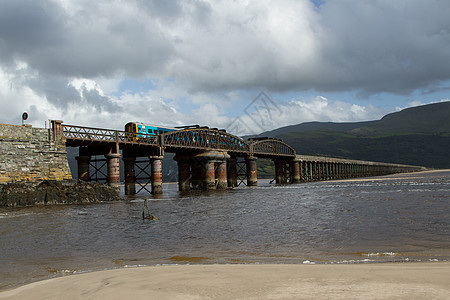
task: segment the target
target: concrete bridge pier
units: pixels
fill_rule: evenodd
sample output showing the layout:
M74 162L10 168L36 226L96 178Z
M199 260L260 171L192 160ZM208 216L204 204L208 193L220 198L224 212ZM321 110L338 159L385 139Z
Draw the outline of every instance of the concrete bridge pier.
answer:
M76 157L78 169L78 179L84 181L90 181L90 164L91 156L89 155L81 155Z
M230 157L226 152L222 151L206 151L201 153L194 156L192 165L193 171L193 175L199 176L201 178L196 178L196 180L201 181L200 187L205 190L217 189L222 189L227 187L227 175L226 162Z
M178 183L179 191L189 191L191 187L191 164L190 159L191 161L191 156L176 154L174 158L177 162L178 166Z
M202 186L203 166L201 165L199 160L193 160L195 161L191 161L191 182L192 188L196 189L200 189L203 187Z
M275 179L277 184L286 184L288 181L292 183L293 182L292 171L292 162L287 162L289 161L276 159L274 160L275 168ZM299 173L299 171L296 172Z
M284 161L279 160L275 159L274 161L275 169L275 182L278 184L286 183L284 179L285 178L284 167Z
M205 160L203 163L203 167L202 186L204 190L207 190L216 189L215 178L215 162L211 160Z
M246 160L247 186L257 186L257 168L256 163L257 157L253 156L249 156L244 159Z
M216 188L219 189L226 189L228 185L227 182L227 161L225 158L225 160L217 162L216 165L216 177L217 183Z
M125 181L125 195L132 195L136 194L136 187L135 189L136 182L135 165L136 157L124 157L123 159L124 163Z
M297 183L301 182L300 163L300 161L296 159L295 159L290 162L290 182L293 183Z
M116 188L119 189L120 181L120 173L119 160L122 154L118 153L110 153L105 155L107 162L107 181L108 185Z
M162 194L163 190L162 185L162 162L163 156L149 156L151 165L151 193L154 194Z
M191 174L190 165L188 161L179 161L178 164L178 181L179 191L189 191L190 189Z

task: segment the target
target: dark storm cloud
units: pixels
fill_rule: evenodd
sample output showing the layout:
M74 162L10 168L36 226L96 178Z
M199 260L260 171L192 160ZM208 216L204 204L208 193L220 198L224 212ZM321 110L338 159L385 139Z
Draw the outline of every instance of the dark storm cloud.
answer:
M67 84L67 79L62 77L56 76L47 76L43 77L41 76L39 77L31 78L27 80L26 84L34 91L39 95L47 98L48 101L58 108L64 108L70 103L76 103L81 101L81 97L79 92L72 86Z
M277 2L280 6L274 5L262 10L254 10L254 17L245 24L244 19L238 23L244 26L231 35L232 27L218 39L211 38L210 51L202 54L196 62L199 67L184 65L197 89L244 89L250 87L264 87L274 91L301 90L315 89L319 91L357 91L361 96L386 92L402 94L406 94L418 89L433 89L440 84L450 79L450 64L446 63L450 58L450 2L441 0L418 1L364 0L343 0L341 1L323 1L319 8L288 1ZM281 16L276 13L281 10Z
M12 71L16 62L23 62L45 82L60 76L61 94L50 97L54 103L63 103L72 99L71 91L64 91L70 78L82 77L91 79L112 77L170 79L192 91L217 91L260 88L283 92L315 89L319 91L338 91L355 90L363 94L390 93L408 93L416 89L431 89L450 78L450 17L450 1L442 0L352 0L330 1L285 0L275 1L264 0L254 1L156 1L135 0L131 1L45 1L1 0L0 5L0 67ZM52 92L50 86L41 87L40 91Z
M39 76L41 77L28 78L24 83L27 85L38 95L46 98L48 102L64 112L67 108L69 104L78 105L87 105L94 108L99 112L105 111L114 112L121 109L118 105L112 102L110 98L100 94L99 90L91 88L87 88L85 84L81 85L78 90L73 84L68 84L66 78L58 76Z
M2 63L7 63L15 59L20 59L29 60L38 52L44 51L53 47L57 47L65 41L61 30L64 26L63 11L56 5L50 1L16 0L10 1L0 1L0 57Z
M90 1L86 2L86 7L75 7L76 11L64 11L62 6L58 6L52 1L41 1L5 0L0 2L0 56L3 64L13 61L24 61L32 68L39 71L43 77L46 74L58 74L64 76L78 76L83 77L110 76L117 72L124 72L132 76L140 76L159 72L170 56L172 46L163 32L156 27L148 26L149 20L142 16L134 18L130 15L124 14L117 6L117 2L105 3Z
M324 61L323 70L327 72L322 83L317 86L327 90L361 89L369 93L387 92L400 93L409 92L417 88L438 84L442 81L450 79L450 65L444 62L450 58L450 19L447 14L450 9L450 1L347 1L329 1L322 7L321 14L323 19L324 37L322 48Z

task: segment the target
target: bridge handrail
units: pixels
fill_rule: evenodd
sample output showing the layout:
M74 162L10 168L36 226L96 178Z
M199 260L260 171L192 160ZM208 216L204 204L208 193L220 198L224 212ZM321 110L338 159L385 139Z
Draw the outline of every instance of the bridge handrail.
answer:
M157 137L152 137L146 138L138 137L138 134L130 132L108 129L97 128L91 127L87 127L72 125L62 124L62 136L67 139L71 139L85 141L111 142L118 143L129 143L138 144L153 145L157 145Z
M249 145L239 137L233 135L224 131L215 130L200 128L196 128L194 129L188 129L169 132L162 135L162 140L165 146L185 147L194 148L198 148L221 149L231 151L249 152Z
M256 140L252 141L252 140L248 141L250 146L250 150L252 154L269 155L286 156L294 157L296 156L296 152L294 148L289 145L281 140L277 139L268 138L266 139Z

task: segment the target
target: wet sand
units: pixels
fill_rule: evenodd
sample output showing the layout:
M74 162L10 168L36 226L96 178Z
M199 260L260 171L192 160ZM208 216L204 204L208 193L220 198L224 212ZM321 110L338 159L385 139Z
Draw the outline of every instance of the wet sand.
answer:
M424 178L435 175L441 173L445 174L446 173L450 173L450 169L438 169L436 170L428 170L416 172L404 173L399 173L387 175L371 177L366 177L354 178L334 180L326 181L329 182L355 182L374 181L378 181L399 180L411 178L419 179Z
M426 263L353 264L314 265L181 265L128 268L73 275L33 283L18 288L0 293L0 299L410 299L450 299L450 262L430 262Z

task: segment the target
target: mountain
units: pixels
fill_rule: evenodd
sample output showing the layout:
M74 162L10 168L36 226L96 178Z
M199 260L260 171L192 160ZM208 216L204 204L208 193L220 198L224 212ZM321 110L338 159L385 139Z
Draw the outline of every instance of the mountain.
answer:
M269 137L280 138L295 148L298 154L330 156L373 161L420 165L435 168L450 168L450 101L408 108L385 116L379 120L373 121L346 123L322 122L309 122L280 128L260 134L259 137Z

